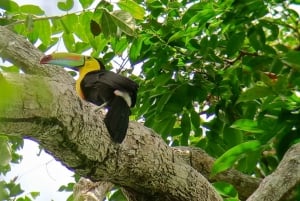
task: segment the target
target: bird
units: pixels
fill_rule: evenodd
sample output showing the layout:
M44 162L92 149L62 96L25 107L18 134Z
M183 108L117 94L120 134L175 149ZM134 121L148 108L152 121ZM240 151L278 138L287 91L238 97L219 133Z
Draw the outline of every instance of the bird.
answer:
M112 140L117 143L122 143L126 135L129 122L129 117L131 114L130 108L135 106L137 98L138 84L134 81L128 78L105 69L105 66L100 59L89 56L73 53L59 52L44 56L40 59L40 64L51 64L76 70L79 72L79 76L76 82L76 91L79 97L98 106L107 108L108 111L105 116L104 121Z

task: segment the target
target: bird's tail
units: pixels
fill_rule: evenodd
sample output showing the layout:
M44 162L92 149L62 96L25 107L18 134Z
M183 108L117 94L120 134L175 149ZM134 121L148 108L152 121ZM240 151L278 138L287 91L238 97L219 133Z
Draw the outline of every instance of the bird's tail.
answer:
M111 137L114 142L118 143L122 143L126 135L127 130L129 121L129 117L131 113L128 105L125 100L121 97L119 96L115 96L113 100L111 101L109 105L109 109L104 120L106 126Z

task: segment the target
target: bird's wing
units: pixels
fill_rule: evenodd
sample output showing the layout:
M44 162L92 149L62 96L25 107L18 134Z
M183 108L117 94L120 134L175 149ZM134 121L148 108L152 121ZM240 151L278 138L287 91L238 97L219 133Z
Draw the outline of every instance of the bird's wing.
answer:
M134 106L136 101L137 91L138 87L137 83L136 83L128 78L125 77L110 71L99 71L97 72L92 72L86 75L86 78L82 81L85 81L81 84L85 86L83 87L88 87L99 88L99 90L103 89L104 91L108 87L114 90L118 90L126 92L130 95L131 99L131 106Z

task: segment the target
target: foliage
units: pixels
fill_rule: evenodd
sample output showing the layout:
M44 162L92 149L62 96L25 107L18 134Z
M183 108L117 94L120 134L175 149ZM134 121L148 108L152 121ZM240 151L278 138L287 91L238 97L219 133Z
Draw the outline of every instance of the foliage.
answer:
M61 16L45 17L45 12L36 5L18 5L10 0L0 2L0 7L5 11L1 14L0 23L11 28L17 33L23 35L44 52L57 45L63 43L69 52L83 53L89 50L93 56L102 58L108 66L118 66L118 70L140 83L137 105L133 112L132 120L139 120L156 131L172 146L193 146L202 148L213 157L219 158L215 164L213 174L217 173L233 166L242 172L259 177L264 177L273 171L288 148L299 141L300 97L299 92L300 78L300 35L299 14L291 8L291 4L300 4L300 1L262 0L228 0L186 1L152 0L144 1L122 0L114 5L106 1L101 1L92 8L93 0L80 0L83 11L74 13L69 12L74 4L73 0L58 3L57 7L66 13ZM215 184L222 195L230 195L234 201L237 197L236 192L225 193L226 184ZM139 74L133 76L132 71L141 69Z

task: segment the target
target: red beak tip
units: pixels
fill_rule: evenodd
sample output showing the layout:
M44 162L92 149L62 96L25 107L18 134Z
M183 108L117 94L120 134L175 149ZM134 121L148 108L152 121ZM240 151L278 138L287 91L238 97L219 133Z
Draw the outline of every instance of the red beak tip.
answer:
M40 61L40 64L46 64L52 59L51 55L47 55L43 57L42 57Z

